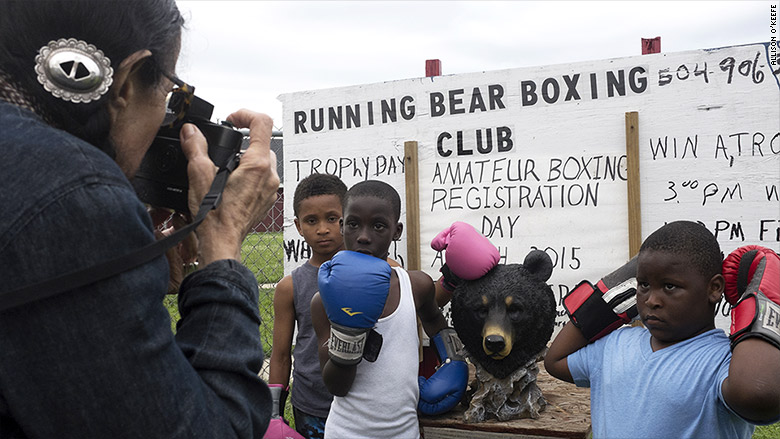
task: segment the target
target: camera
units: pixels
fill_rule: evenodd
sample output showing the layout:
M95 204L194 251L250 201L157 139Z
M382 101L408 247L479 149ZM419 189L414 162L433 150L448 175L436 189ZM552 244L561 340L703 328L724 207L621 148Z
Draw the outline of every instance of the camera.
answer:
M194 123L200 130L208 142L208 155L218 168L228 167L234 169L242 152L243 134L226 121L220 124L210 122L214 106L194 94L185 115L176 122L161 128L147 152L132 182L135 190L140 200L155 207L169 208L182 213L189 213L188 200L188 190L187 159L181 148L179 133L184 123Z

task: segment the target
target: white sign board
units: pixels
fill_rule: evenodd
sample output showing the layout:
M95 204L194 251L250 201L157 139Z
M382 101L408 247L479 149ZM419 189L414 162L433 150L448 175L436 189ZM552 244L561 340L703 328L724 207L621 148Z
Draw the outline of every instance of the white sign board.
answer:
M297 182L313 172L336 174L349 186L365 179L381 179L395 186L405 202L404 141L418 141L422 269L436 279L443 259L427 245L438 232L455 221L467 221L498 245L504 263L520 263L532 248L548 251L556 265L550 282L559 303L568 290L585 278L594 282L629 259L625 112L638 112L642 239L667 222L680 219L699 221L715 234L725 254L742 245L759 244L780 251L780 75L776 57L770 58L770 43L706 50L648 55L598 61L403 80L281 95L284 110L286 274L307 258L307 247L293 225L292 198ZM406 264L406 239L391 248L391 257ZM717 325L727 329L728 321L721 306ZM568 320L559 304L558 328Z

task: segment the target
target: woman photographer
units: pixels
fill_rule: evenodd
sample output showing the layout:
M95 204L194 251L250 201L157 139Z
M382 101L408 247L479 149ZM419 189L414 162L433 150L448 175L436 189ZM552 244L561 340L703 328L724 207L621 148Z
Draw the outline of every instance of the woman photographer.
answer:
M270 418L270 397L266 385L256 376L264 360L259 335L258 294L255 276L239 262L242 239L273 204L279 182L269 144L272 125L268 116L241 109L227 118L237 127L250 129L251 144L225 186L220 207L210 212L196 230L200 269L183 280L178 298L182 317L174 337L163 301L169 280L169 266L163 255L98 282L0 311L0 438L200 438L261 437ZM1 0L0 7L0 279L6 292L112 260L155 242L155 228L144 205L138 199L130 182L165 117L168 93L176 87L188 87L175 76L183 20L173 0L69 0L65 1ZM195 214L217 171L208 157L206 140L195 126L188 124L181 129L182 148L189 161L189 208Z

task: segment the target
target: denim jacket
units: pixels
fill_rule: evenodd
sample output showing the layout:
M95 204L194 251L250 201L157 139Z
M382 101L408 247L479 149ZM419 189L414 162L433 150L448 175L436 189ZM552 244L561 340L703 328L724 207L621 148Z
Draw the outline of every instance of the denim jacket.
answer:
M175 337L170 328L170 318L162 303L168 280L168 264L163 256L116 276L42 300L0 312L0 438L261 438L269 424L271 400L267 386L257 375L264 361L259 333L258 290L254 274L235 260L219 260L186 277L178 294L181 317ZM47 124L31 113L0 100L0 291L8 291L123 255L155 240L150 217L116 163L95 147Z

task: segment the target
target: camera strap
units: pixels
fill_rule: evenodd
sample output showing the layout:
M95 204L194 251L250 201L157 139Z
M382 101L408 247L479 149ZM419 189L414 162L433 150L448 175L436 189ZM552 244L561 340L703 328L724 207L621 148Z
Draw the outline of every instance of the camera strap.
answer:
M17 289L0 294L0 311L2 311L43 299L108 278L129 270L150 261L163 254L170 248L179 243L203 221L208 213L219 205L228 176L236 164L231 166L219 169L209 190L201 203L197 214L192 222L168 236L115 259L96 264L90 267L77 270Z

